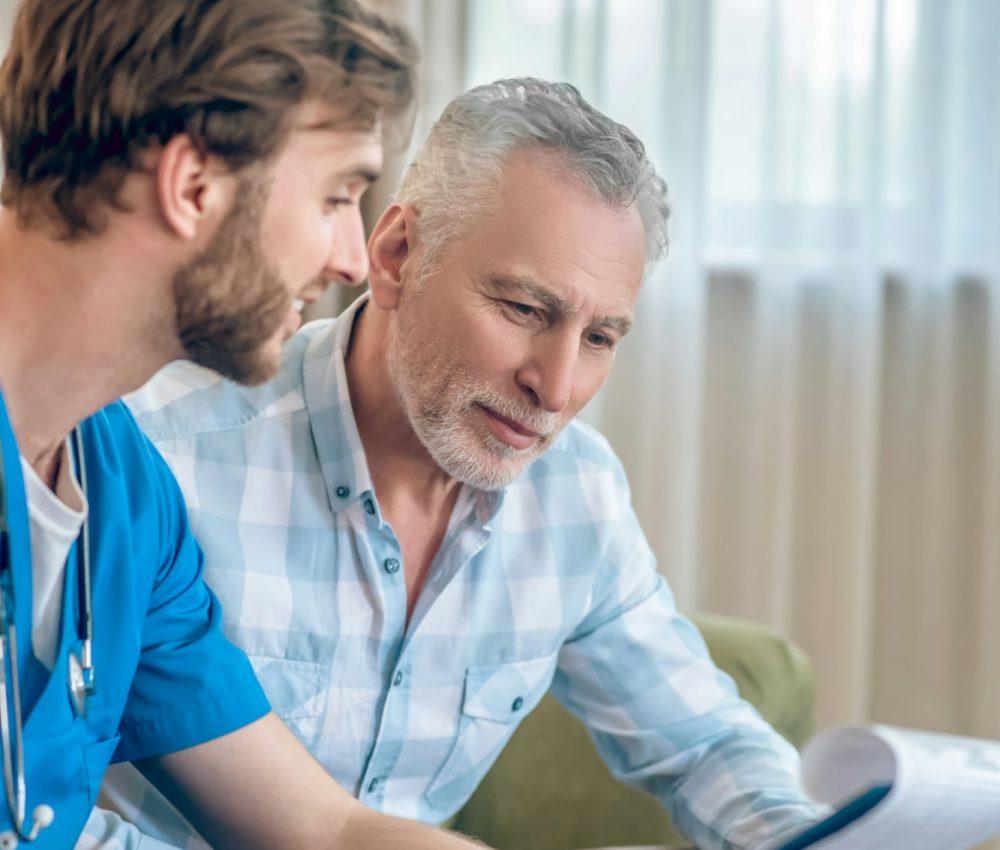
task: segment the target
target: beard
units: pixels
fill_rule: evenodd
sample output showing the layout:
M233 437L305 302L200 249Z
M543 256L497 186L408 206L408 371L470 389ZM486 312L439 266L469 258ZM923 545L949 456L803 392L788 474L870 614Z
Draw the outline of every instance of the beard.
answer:
M547 449L566 423L559 415L541 411L528 403L513 401L489 384L470 375L448 354L447 347L432 339L423 338L402 315L389 347L388 360L390 380L402 408L418 440L442 470L454 479L485 491L500 490L509 485L527 466ZM521 450L499 440L487 428L481 408L486 408L539 433L535 445Z
M262 252L262 220L267 197L267 183L250 177L242 180L236 191L233 205L205 250L176 272L173 283L178 338L188 359L241 384L261 383L276 374L279 363L267 350L266 343L276 336L290 307L289 287Z

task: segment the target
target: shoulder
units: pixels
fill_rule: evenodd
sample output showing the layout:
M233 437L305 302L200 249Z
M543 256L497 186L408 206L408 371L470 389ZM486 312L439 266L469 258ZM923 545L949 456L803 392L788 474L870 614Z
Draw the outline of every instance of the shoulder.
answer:
M625 485L626 481L623 466L605 436L590 425L575 419L564 430L549 449L529 467L528 472L534 476L607 475L614 479L616 484Z
M120 553L128 553L124 560L132 565L127 571L130 579L119 581L123 588L129 583L141 595L148 592L154 578L178 559L180 551L190 547L186 509L175 478L157 449L138 427L133 417L123 402L117 401L94 414L81 424L86 462L86 492L93 529L95 562L113 547ZM197 558L192 554L187 557L192 568L197 567Z
M102 467L126 474L132 474L142 467L158 466L161 458L136 423L135 418L123 401L119 400L96 412L81 424L89 461L92 457L98 460Z
M160 453L139 427L133 415L123 401L117 401L95 413L82 424L88 470L88 484L105 499L123 499L130 513L139 514L146 503L175 511L179 503L179 495L174 478Z
M170 364L154 376L144 387L124 399L141 429L155 441L177 439L204 433L240 428L258 419L304 409L303 369L311 350L331 336L334 330L334 320L311 322L287 342L278 374L265 384L253 387L243 386L223 378L210 370L182 361Z
M549 449L529 466L521 476L510 485L504 504L528 497L536 501L541 512L552 515L552 521L561 524L581 522L590 523L619 519L629 510L631 500L627 480L621 463L604 436L584 422L572 421Z

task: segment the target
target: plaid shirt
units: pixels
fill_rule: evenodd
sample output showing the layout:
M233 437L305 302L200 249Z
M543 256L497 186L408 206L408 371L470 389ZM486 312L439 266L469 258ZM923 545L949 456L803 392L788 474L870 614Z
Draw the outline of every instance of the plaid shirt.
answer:
M520 722L549 690L587 725L616 775L660 798L682 830L705 848L760 848L816 819L798 787L796 754L736 693L732 682L714 666L696 629L678 613L632 510L624 472L604 439L584 424L572 423L549 450L502 493L463 488L409 625L400 546L378 505L350 403L343 356L361 300L337 320L310 323L289 343L280 375L262 388L241 388L188 364L174 364L129 400L140 424L163 452L188 500L194 530L206 553L206 577L224 605L227 634L248 652L276 712L340 784L372 808L429 822L443 822L467 800ZM164 822L163 805L139 786L117 778L118 805L151 833L183 844L182 832Z

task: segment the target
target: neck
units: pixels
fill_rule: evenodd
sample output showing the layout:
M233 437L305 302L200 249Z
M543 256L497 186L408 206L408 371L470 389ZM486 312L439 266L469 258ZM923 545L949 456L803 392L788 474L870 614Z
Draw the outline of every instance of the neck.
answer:
M393 504L425 505L429 512L450 511L461 485L440 468L417 438L392 385L388 366L391 330L389 316L370 301L356 319L346 365L352 407L374 485L384 511Z
M113 238L94 237L70 244L58 241L40 231L20 228L11 210L0 209L0 384L21 452L45 480L50 479L59 447L78 422L125 393L139 387L168 359L161 319L159 329L150 320L159 306L151 295L148 271L140 271L144 263L128 262L132 254L113 243ZM116 266L108 257L121 258Z

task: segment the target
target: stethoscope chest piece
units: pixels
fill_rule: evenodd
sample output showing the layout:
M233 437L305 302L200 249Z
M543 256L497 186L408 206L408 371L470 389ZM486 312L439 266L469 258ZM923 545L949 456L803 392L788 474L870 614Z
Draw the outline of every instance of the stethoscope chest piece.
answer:
M87 689L82 665L76 653L70 651L68 660L69 674L69 689L77 715L82 718L86 718L86 703Z

